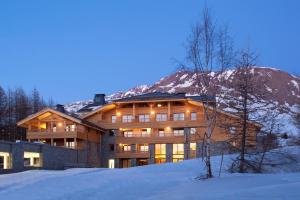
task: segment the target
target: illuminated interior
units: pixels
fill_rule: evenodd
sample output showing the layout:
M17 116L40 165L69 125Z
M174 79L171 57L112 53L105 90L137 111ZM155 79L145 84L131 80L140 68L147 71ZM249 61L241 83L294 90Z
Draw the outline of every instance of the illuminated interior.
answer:
M41 160L40 153L34 152L24 152L24 166L27 167L41 167Z
M12 165L11 167L11 157L9 153L5 152L0 152L0 169L11 169Z

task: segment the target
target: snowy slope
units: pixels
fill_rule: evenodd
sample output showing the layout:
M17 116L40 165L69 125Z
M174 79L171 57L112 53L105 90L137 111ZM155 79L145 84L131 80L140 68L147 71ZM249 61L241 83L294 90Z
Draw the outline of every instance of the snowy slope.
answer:
M286 133L289 135L299 135L299 130L295 127L295 122L292 116L296 110L296 106L300 104L300 78L277 69L265 67L257 67L253 69L253 73L262 80L268 79L268 82L263 86L265 90L273 93L275 95L270 98L263 100L279 105L273 112L280 113L277 120L280 122L278 130L279 133ZM120 92L107 96L107 100L115 99L147 93L156 91L173 93L184 92L190 95L195 95L199 93L195 79L196 75L195 73L186 71L179 71L166 77L164 77L152 85L142 85L131 89L125 92ZM222 73L212 72L207 74L208 77L212 78L215 83L219 86L221 91L228 91L230 96L234 91L232 88L228 88L226 83L236 81L236 74L235 70L228 70ZM92 101L81 101L65 105L66 109L75 112ZM220 108L225 110L227 109L227 105L221 103ZM199 89L203 92L210 89L203 86Z
M204 172L201 160L191 160L174 164L170 163L166 164L145 166L126 169L74 169L63 171L29 171L15 174L3 175L0 176L0 195L1 199L14 200L62 200L66 200L70 199L75 200L92 200L121 199L125 200L140 199L146 199L150 200L159 199L247 199L287 199L291 200L296 199L300 199L300 165L289 167L290 170L285 170L280 173L258 174L232 174L225 172L230 162L232 155L224 157L223 171L221 175L209 180L200 180L196 178ZM214 172L217 176L221 157L213 157L212 160ZM295 148L288 148L288 151L299 155L300 151L299 147ZM297 170L298 172L290 173ZM277 160L281 160L280 156Z

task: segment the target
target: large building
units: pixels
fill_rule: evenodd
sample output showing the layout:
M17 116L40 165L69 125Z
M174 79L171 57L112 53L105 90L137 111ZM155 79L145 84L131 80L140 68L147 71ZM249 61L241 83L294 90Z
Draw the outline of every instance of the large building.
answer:
M111 168L118 167L122 168L136 166L158 163L171 162L177 162L186 159L200 157L202 153L202 143L208 122L205 118L203 104L214 105L215 101L214 97L202 96L187 96L183 93L173 94L156 92L105 102L105 95L95 95L94 102L90 104L78 111L77 115L67 113L61 105L56 109L47 108L19 122L18 125L27 129L27 137L28 141L46 143L55 146L60 146L68 148L83 149L87 151L89 159L98 166ZM227 150L232 146L238 145L238 141L235 141L238 127L234 127L235 122L241 119L231 114L217 110L217 120L212 139L213 143L212 153L217 154ZM259 124L249 121L249 127L251 127L251 131L248 137L252 137L250 145L255 145L255 137L260 128Z

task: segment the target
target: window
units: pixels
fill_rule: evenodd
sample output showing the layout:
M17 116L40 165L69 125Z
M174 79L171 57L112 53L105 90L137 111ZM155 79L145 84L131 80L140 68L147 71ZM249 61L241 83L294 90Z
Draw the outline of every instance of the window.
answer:
M196 143L190 143L190 150L192 151L196 151Z
M161 114L156 114L156 121L167 121L167 114L165 113Z
M196 158L196 151L197 147L196 143L190 143L190 150L189 155L190 153L189 157L192 158Z
M149 128L145 129L142 129L141 136L142 137L149 137L151 132L151 129Z
M75 142L73 141L66 141L66 146L67 148L71 148L74 149L75 147Z
M184 134L184 129L174 129L173 131L173 135L176 136L183 136Z
M27 167L41 167L40 154L41 153L31 152L24 152L24 166Z
M197 113L193 112L191 112L191 120L194 120L192 121L197 120Z
M55 132L57 132L57 127L56 123L53 123L52 127L52 131Z
M117 117L114 115L112 115L111 118L112 123L116 123Z
M11 157L9 153L5 152L0 152L0 169L10 169L11 167Z
M162 163L166 162L166 144L155 144L155 163Z
M161 130L158 130L158 136L160 137L164 137L165 135L165 131L163 129L159 129Z
M110 130L109 132L109 136L114 136L115 134L115 130Z
M183 121L184 119L184 113L174 113L173 116L173 120L176 121Z
M229 127L229 130L230 134L235 134L236 132L236 127Z
M108 166L108 167L112 169L113 168L115 168L115 163L114 159L109 159Z
M76 126L77 125L73 124L71 125L67 125L65 128L66 132L75 132Z
M194 135L195 133L196 135L197 129L196 128L190 128L190 134Z
M114 148L114 146L116 145L112 144L109 144L109 147L110 151L114 151L115 146Z
M126 130L128 131L124 131L123 135L124 133L124 137L133 137L133 132L130 130Z
M129 123L133 121L133 116L131 115L123 115L122 118L122 122L125 123Z
M123 151L128 151L126 152L131 151L131 146L126 144L124 144L123 147Z
M184 158L184 144L173 144L173 162L178 162L183 160Z
M139 122L150 122L150 115L149 114L145 114L143 115L139 115Z
M141 145L139 150L142 152L148 152L149 150L149 146L147 145Z

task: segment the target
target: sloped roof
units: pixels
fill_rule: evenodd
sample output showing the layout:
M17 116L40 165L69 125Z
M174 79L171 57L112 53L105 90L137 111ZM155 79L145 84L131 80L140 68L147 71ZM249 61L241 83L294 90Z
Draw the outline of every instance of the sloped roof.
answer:
M48 112L56 114L64 118L68 119L72 121L83 125L88 127L93 128L97 130L104 131L104 129L100 127L95 124L88 121L82 119L78 116L75 114L73 114L65 112L61 112L57 110L50 108L46 108L34 114L30 115L24 119L18 122L17 123L18 126L21 126L27 122L43 114Z

